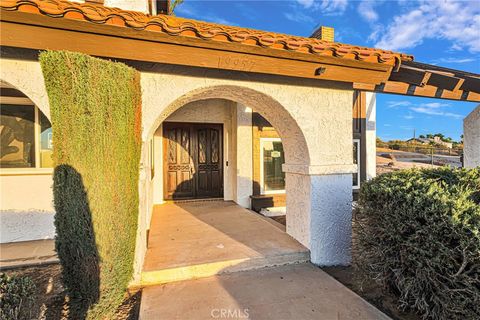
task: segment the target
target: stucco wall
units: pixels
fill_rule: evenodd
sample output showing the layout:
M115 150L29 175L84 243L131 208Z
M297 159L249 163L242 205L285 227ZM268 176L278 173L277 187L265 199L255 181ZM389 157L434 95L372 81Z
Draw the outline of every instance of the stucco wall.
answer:
M3 57L0 61L0 79L7 82L25 94L45 115L50 120L50 110L48 100L48 96L46 92L43 76L39 62L33 61L5 59Z
M480 105L478 105L464 120L464 166L468 168L472 168L480 165Z
M9 209L28 211L35 210L53 211L52 177L51 173L46 175L0 175L0 191L1 189L0 201L2 210Z
M1 234L0 243L54 238L55 232L55 228L53 222L54 213L52 187L52 174L40 175L33 175L0 175L0 224Z
M139 12L148 13L148 0L104 0L103 5L107 7L113 7L120 8L124 10L139 11ZM72 0L73 2L84 3L85 3L85 0Z
M376 93L366 92L366 133L365 137L366 155L366 179L369 180L376 176Z

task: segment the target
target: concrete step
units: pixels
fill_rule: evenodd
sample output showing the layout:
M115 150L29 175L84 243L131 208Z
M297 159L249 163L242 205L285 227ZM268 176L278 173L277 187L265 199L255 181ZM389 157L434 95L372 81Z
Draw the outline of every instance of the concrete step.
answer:
M220 274L276 266L300 263L310 260L309 250L286 233L283 226L274 221L239 206L231 202L219 201L158 205L154 209L149 236L148 246L140 281L140 286L147 286L185 280L208 277Z
M300 251L288 253L269 256L233 259L213 262L209 262L193 265L179 266L157 270L143 271L141 275L141 287L163 284L180 281L209 277L222 274L243 271L279 266L302 263L310 261L310 255L309 251L305 249L304 251Z

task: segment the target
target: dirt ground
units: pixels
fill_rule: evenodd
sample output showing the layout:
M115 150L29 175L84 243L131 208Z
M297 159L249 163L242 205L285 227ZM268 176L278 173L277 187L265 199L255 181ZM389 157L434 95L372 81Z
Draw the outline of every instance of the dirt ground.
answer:
M29 276L36 285L36 291L34 297L34 304L27 312L24 319L43 319L48 320L52 319L59 320L79 320L83 317L78 316L82 311L79 305L72 302L67 295L61 281L61 268L60 264L51 264L41 266L20 268L4 272L10 275ZM114 319L123 320L134 320L138 319L141 293L137 293L132 295L126 296L124 302L118 309Z
M323 267L322 270L326 272L334 278L353 291L380 310L395 320L420 320L421 317L411 312L401 312L396 306L396 301L394 296L383 292L381 285L372 280L368 281L359 277L352 262L352 266L344 267ZM272 219L285 225L286 221L285 216L281 216L277 217L272 217ZM355 261L355 252L352 253L353 258ZM353 235L353 241L355 241L355 235Z
M374 281L364 281L359 278L354 267L351 266L347 267L323 267L322 270L323 270L377 308L395 320L420 320L421 317L412 312L403 312L399 310L396 305L396 298L392 295L383 293L381 286Z

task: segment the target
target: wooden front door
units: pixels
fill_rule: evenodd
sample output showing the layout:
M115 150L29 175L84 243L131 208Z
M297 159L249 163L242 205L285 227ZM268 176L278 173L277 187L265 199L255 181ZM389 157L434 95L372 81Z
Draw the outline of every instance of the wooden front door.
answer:
M181 123L166 122L163 126L164 148L164 196L166 200L179 199L212 198L223 197L223 151L222 147L223 133L222 125L216 124L203 124Z

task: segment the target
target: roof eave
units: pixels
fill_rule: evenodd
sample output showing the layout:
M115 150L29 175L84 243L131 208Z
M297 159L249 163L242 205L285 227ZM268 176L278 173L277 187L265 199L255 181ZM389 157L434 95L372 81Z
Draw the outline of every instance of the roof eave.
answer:
M3 10L0 19L2 24L1 45L42 50L46 49L79 51L96 56L183 65L299 77L347 82L362 82L372 84L379 84L387 80L394 66L387 63L377 63L306 53L207 40L182 36L172 36L162 32L135 29L71 19L53 17L25 12ZM98 45L98 41L106 41L115 46ZM64 40L76 36L75 41ZM142 51L141 47L149 52Z

